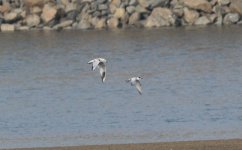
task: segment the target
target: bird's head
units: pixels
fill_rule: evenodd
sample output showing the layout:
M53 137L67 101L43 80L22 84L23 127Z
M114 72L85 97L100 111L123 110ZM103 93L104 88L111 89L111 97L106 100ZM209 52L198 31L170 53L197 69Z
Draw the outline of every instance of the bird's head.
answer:
M99 61L102 62L107 63L107 60L103 58L99 58Z
M144 78L142 78L142 77L138 77L139 80Z

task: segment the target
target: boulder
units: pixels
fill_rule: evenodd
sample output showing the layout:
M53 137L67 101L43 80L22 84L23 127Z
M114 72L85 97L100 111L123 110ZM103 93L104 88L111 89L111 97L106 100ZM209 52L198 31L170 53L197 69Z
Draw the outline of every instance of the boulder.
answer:
M211 23L211 22L208 17L204 16L203 16L199 18L195 21L195 23L193 24L198 25L207 25Z
M240 18L239 14L237 13L229 13L225 15L223 22L223 24L234 24L238 22Z
M129 25L135 25L140 19L140 13L136 12L134 12L129 18Z
M147 19L146 24L145 22L145 27L154 27L169 26L174 25L175 21L175 18L174 20L173 15L170 9L166 8L156 7L158 8L153 9L152 13L151 14Z
M101 12L100 11L96 11L92 13L92 16L95 17L101 17Z
M60 0L61 4L63 4L65 6L69 4L70 2L70 0Z
M9 12L11 13L6 13L4 14L4 18L5 22L9 22L7 23L13 22L17 20L19 18L18 13L14 12Z
M121 0L111 0L111 5L115 5L113 6L118 7L121 5Z
M149 13L149 12L146 8L142 7L139 5L138 4L135 8L135 11L139 13Z
M142 7L152 9L155 7L160 6L164 6L164 4L168 1L166 0L138 0L138 2Z
M8 2L4 2L6 3L3 3L3 5L0 5L0 12L3 13L9 12L11 9L10 4Z
M101 16L108 16L109 12L108 10L102 10L101 12Z
M215 23L214 22L217 18L218 16L216 14L212 14L208 16L208 17L211 22L211 23Z
M108 0L97 0L95 1L99 4L102 4L106 2Z
M242 0L230 0L231 2L230 6L231 12L240 13L238 14L242 15Z
M106 19L104 18L100 18L102 19L97 19L95 22L94 28L95 27L97 29L101 29L106 27Z
M228 5L230 2L230 0L218 0L218 3L221 5Z
M45 0L23 0L25 6L29 7L40 6L38 7L43 7L45 3Z
M18 26L17 28L16 26L16 30L22 31L26 31L30 29L28 26Z
M32 14L41 14L42 10L40 7L36 6L34 6L34 8L33 6L31 10Z
M1 24L1 30L2 32L9 31L15 31L15 26L11 24Z
M30 15L29 14L26 18L26 22L29 27L35 27L39 25L40 23L40 17L38 15L34 14Z
M109 6L109 10L111 14L114 14L117 8L115 5L111 4Z
M172 11L173 11L174 14L179 17L182 17L184 13L183 8L183 6L179 5L175 5L175 6Z
M130 0L129 5L133 6L137 5L137 0Z
M242 25L242 21L240 21L236 23L239 25Z
M107 22L108 27L111 28L117 28L119 26L119 22L117 18L111 17L113 18L110 18Z
M126 15L125 10L124 8L117 8L114 14L114 17L120 19L124 19Z
M55 29L64 28L72 25L73 23L73 21L71 20L66 20L64 21L63 21L60 23L54 26L53 29Z
M135 7L133 6L128 6L127 8L126 6L126 11L130 14L131 14L135 12Z
M77 28L80 29L91 29L92 27L91 23L86 20L82 20L78 23Z
M195 23L194 22L199 18L199 13L198 12L193 10L189 10L189 9L185 7L184 10L184 19L187 23L191 25Z
M181 4L182 3L186 6L192 9L200 10L208 13L212 12L212 7L210 3L206 0L181 0Z
M77 10L77 4L75 3L68 3L65 8L65 12L68 13L68 12Z
M88 29L92 28L91 22L90 19L91 21L91 16L89 14L85 13L81 13L79 16L80 20L80 22L78 23L76 27L79 29Z
M108 5L106 4L101 4L99 5L98 6L98 10L102 11L103 10L107 10L108 9Z
M54 19L55 19L56 15L57 15L57 11L56 7L53 7L47 4L45 4L45 5L42 12L41 17L41 19L45 22L43 23L48 23Z

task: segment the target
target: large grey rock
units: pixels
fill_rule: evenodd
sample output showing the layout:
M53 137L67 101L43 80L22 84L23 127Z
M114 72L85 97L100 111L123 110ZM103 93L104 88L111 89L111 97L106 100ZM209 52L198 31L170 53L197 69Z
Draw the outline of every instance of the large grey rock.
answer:
M126 9L126 11L130 14L131 14L135 12L135 7L133 6L128 6Z
M41 14L42 10L40 7L36 6L31 8L31 13L34 14L39 14L37 15Z
M166 8L156 7L158 8L153 9L152 13L151 14L147 19L145 25L145 27L154 27L169 26L174 25L175 21L174 17L173 19L173 14L170 9Z
M112 28L110 29L114 28L118 28L119 26L119 20L117 18L113 17L114 18L110 18L107 22L108 28Z
M5 22L11 23L17 20L19 16L18 17L18 13L14 12L9 12L11 13L6 13L4 14L4 18Z
M136 4L137 6L137 0L130 0L129 5L135 6Z
M126 12L124 8L117 8L114 14L114 17L120 19L124 19L126 15Z
M116 7L120 7L121 4L121 0L112 0L110 5L114 5Z
M137 24L137 23L140 19L140 13L136 12L134 12L129 18L129 25L133 25Z
M71 20L76 20L76 18L78 15L78 11L76 10L72 10L74 11L68 11L70 12L66 13L66 19Z
M209 15L208 17L212 24L213 23L214 23L218 16L219 15L213 14Z
M56 7L52 7L51 5L45 4L45 5L42 12L41 17L41 19L45 22L43 23L48 23L54 19L55 19L56 15L57 15L57 11Z
M2 14L9 12L11 9L11 7L9 3L8 2L4 2L1 6L0 4L0 13L4 13Z
M199 18L195 21L195 25L207 25L211 23L211 22L208 17L204 16L203 16Z
M145 8L139 5L138 4L135 8L135 12L142 13L149 13L149 11Z
M39 25L40 23L40 17L38 15L34 14L32 15L28 15L26 18L26 22L29 27L35 27Z
M218 0L218 3L221 5L228 5L230 2L230 0Z
M44 3L45 5L45 0L23 0L25 6L30 7L36 6L43 7Z
M240 14L241 16L242 14L242 0L229 0L231 1L230 8L232 12L235 12Z
M240 17L238 13L227 13L229 14L225 15L223 22L225 24L233 24L238 22Z
M99 11L94 11L96 12L92 13L92 16L95 17L101 17L101 12Z
M17 25L16 30L22 31L26 31L30 29L28 26L18 26Z
M67 13L71 11L76 11L77 9L77 4L75 3L68 3L65 8L65 12Z
M83 20L79 22L77 26L78 29L91 29L92 27L91 23L86 20Z
M15 31L15 26L11 24L1 24L1 30L2 32L9 31Z
M94 28L99 29L101 29L106 27L106 19L104 18L99 18L101 19L95 18L93 20L92 18L92 23L94 27Z
M189 10L189 9L185 7L184 10L184 19L187 23L191 25L195 23L194 22L199 18L199 13L198 12L193 10Z
M206 0L181 0L181 4L182 3L186 6L193 9L199 10L210 13L211 11L212 13L212 8L210 3Z
M62 21L62 22L58 24L53 27L55 29L64 28L72 25L73 21L74 20L64 20L66 21Z
M155 7L160 6L164 6L167 1L168 0L138 0L138 2L142 7L152 9Z
M102 10L101 12L101 16L104 16L102 17L107 16L108 16L109 12L108 10Z
M179 5L175 5L175 6L172 11L173 11L174 14L179 17L182 17L184 13L183 8L183 6Z
M108 9L108 5L106 4L101 4L99 5L98 6L98 10L107 10Z
M106 2L108 0L97 0L95 1L99 4L102 4Z
M91 29L92 28L91 21L92 16L86 13L81 13L79 16L80 21L79 22L76 27L79 29Z

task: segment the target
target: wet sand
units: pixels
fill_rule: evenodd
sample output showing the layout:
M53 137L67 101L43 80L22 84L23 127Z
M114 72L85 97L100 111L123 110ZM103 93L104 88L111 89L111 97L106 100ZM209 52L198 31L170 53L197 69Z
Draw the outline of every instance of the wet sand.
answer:
M155 143L135 144L123 144L103 145L81 146L65 147L42 148L33 148L13 149L10 150L242 150L242 139L236 139L232 140L217 140L197 141L176 142L167 142Z

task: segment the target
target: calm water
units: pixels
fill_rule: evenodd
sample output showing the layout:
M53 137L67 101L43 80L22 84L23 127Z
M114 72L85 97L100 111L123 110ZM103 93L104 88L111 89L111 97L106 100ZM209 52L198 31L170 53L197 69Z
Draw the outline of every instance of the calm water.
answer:
M65 31L61 32L47 31L20 32L10 33L0 33L0 148L27 147L79 145L94 144L128 143L218 139L242 138L242 27L220 28L210 27L208 28L189 28L141 30L97 31ZM91 71L91 66L86 63L91 59L100 56L107 58L108 62L107 82L102 85L99 73ZM138 95L137 91L123 80L136 75L144 77L142 83L144 92L142 96Z

